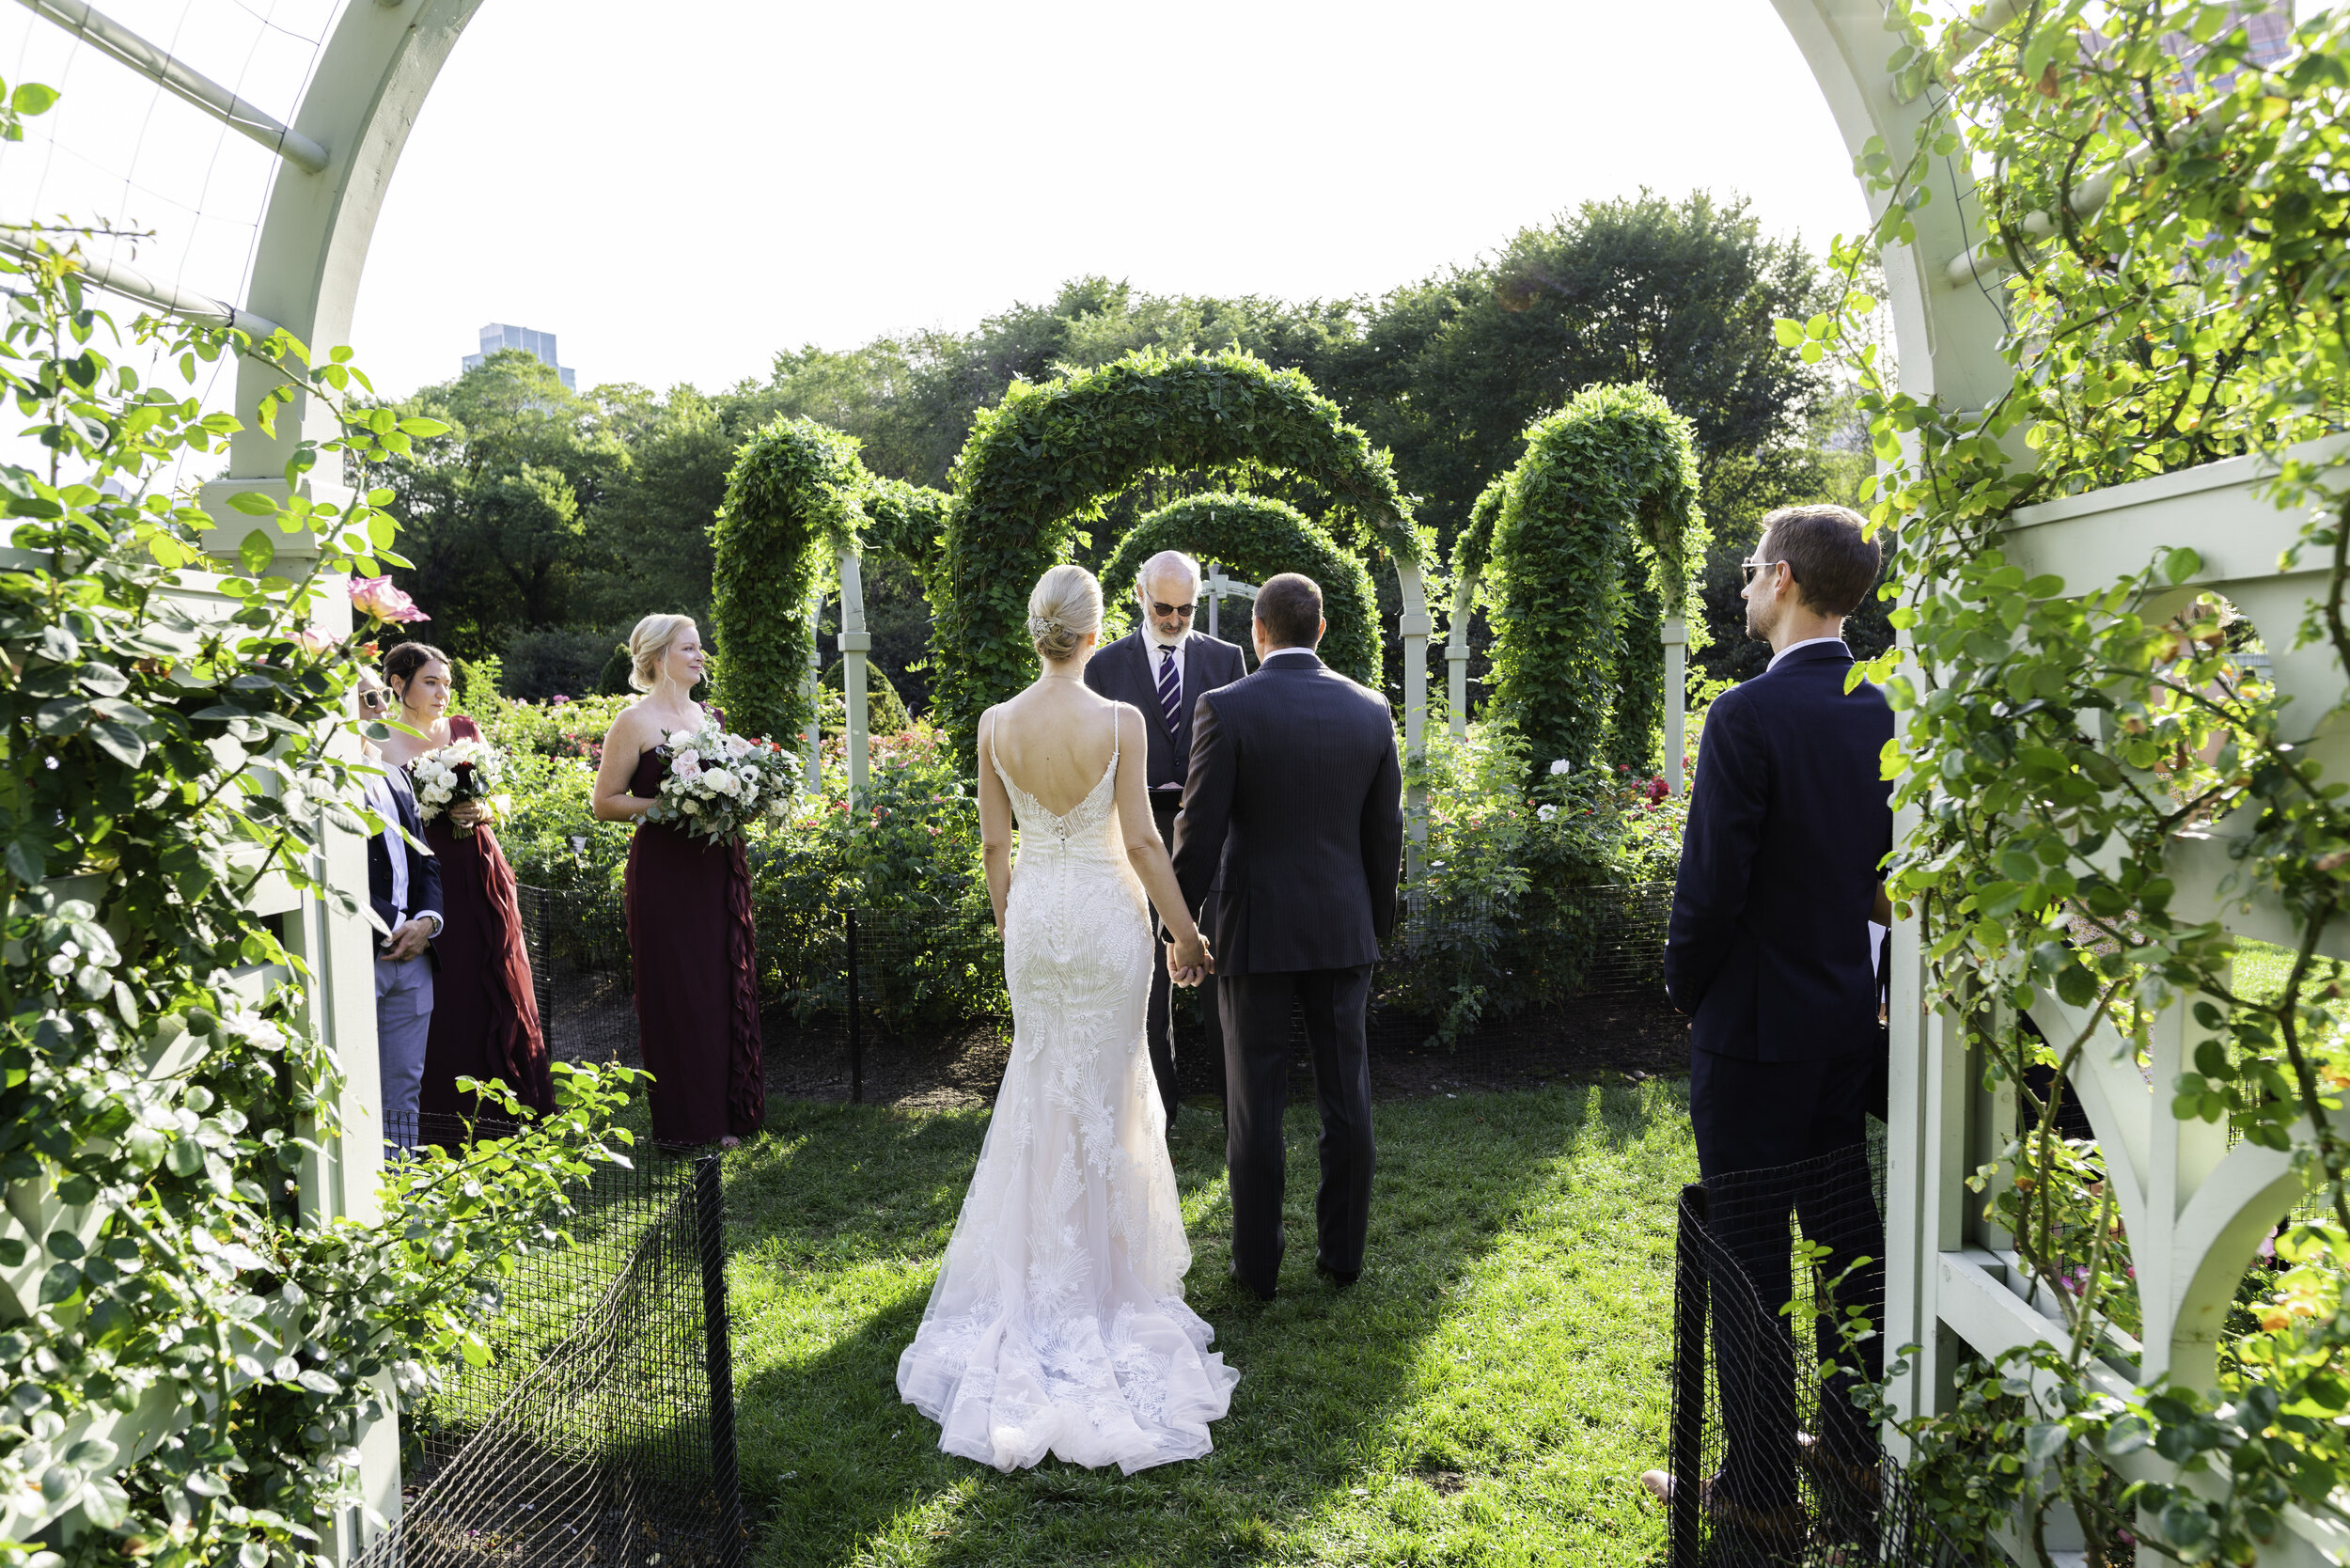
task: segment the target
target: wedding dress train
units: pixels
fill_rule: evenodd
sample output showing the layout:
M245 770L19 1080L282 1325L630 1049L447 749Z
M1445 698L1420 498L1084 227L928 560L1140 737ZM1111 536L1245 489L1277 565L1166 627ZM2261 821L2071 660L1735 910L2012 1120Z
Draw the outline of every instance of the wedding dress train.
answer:
M901 1397L941 1425L941 1450L1012 1471L1054 1454L1072 1464L1135 1470L1210 1452L1209 1422L1225 1416L1239 1372L1207 1349L1214 1331L1183 1302L1183 1280L1190 1261L1143 1025L1154 949L1143 891L1126 858L1114 808L1115 751L1107 772L1066 816L1049 812L990 758L1010 798L1021 834L1003 932L1014 1046L982 1151L919 1331L898 1363Z

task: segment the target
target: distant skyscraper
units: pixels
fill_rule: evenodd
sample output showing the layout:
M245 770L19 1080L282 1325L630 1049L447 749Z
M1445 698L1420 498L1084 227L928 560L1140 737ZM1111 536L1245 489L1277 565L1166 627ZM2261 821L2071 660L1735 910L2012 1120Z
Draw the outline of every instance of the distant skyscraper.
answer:
M480 352L463 356L463 368L468 369L480 366L489 354L506 349L517 349L531 354L557 371L566 390L576 390L573 370L557 363L556 335L503 323L493 323L480 328Z

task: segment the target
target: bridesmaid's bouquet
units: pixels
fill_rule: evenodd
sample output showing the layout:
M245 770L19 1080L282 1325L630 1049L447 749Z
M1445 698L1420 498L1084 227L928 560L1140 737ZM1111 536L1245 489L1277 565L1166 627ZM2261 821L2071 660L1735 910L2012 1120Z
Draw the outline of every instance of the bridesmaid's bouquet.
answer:
M645 821L678 825L690 835L715 842L740 839L757 821L787 816L797 777L793 758L776 742L728 733L714 717L706 717L698 729L675 732L661 749L668 764L655 805L645 815Z
M422 822L429 823L457 804L471 801L483 807L493 823L505 820L511 812L511 797L506 792L511 767L505 753L486 741L468 738L414 760L407 765ZM472 837L476 824L454 823L459 837Z

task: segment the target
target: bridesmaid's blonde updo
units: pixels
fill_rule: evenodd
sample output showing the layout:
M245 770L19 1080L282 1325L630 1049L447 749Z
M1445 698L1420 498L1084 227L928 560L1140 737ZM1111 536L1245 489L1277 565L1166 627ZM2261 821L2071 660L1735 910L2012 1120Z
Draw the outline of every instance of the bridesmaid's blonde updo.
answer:
M627 644L632 662L628 684L640 693L652 691L659 683L661 661L682 630L694 624L692 616L656 613L642 618L634 628Z
M1030 595L1027 624L1036 651L1042 659L1058 664L1074 656L1084 636L1100 632L1104 601L1099 582L1091 572L1075 564L1063 564L1045 572Z

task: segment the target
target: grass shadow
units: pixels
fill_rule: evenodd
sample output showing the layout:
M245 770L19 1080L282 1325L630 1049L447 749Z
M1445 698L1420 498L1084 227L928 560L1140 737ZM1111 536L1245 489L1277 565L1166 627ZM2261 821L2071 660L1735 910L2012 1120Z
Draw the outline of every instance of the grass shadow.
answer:
M895 1361L914 1334L985 1130L984 1112L914 1114L792 1103L772 1105L769 1133L728 1164L739 1416L744 1481L767 1564L978 1564L1328 1562L1640 1562L1662 1539L1631 1478L1663 1451L1674 1197L1691 1172L1682 1086L1654 1083L1386 1103L1375 1109L1380 1155L1364 1280L1342 1292L1311 1274L1315 1124L1310 1107L1292 1105L1289 1122L1288 1252L1279 1298L1266 1305L1230 1282L1222 1133L1212 1104L1188 1105L1170 1141L1195 1255L1188 1299L1218 1330L1217 1347L1244 1374L1210 1457L1125 1477L1051 1462L1009 1477L936 1451L937 1429L896 1398Z

